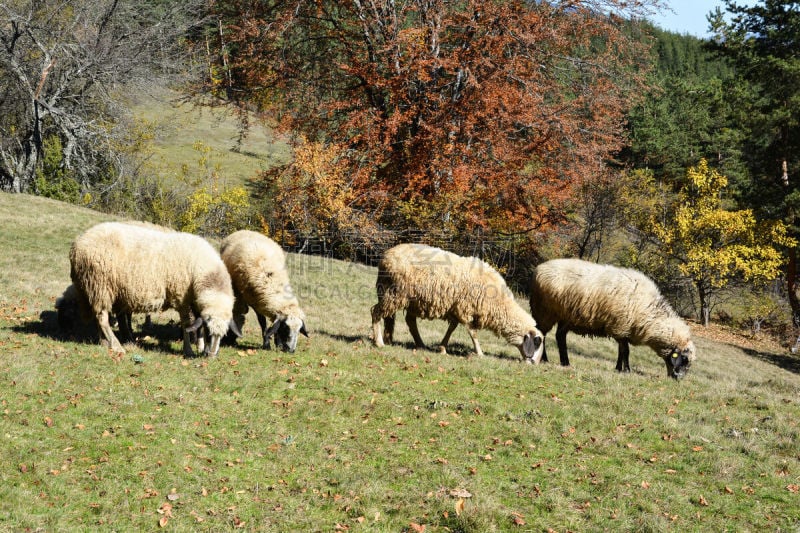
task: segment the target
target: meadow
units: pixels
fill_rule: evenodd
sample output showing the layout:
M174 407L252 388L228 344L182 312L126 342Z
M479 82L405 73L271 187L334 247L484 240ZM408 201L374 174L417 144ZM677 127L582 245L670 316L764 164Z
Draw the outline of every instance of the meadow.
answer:
M403 320L398 320L395 345L376 350L370 342L370 307L375 301L375 268L320 257L289 255L292 283L307 314L310 339L302 338L295 354L261 350L255 316L249 316L238 347L223 347L216 358L183 358L174 312L155 315L153 328L142 330L142 316L133 317L141 339L120 356L96 344L65 339L56 323L54 301L69 283L68 248L75 235L109 216L39 197L0 194L0 427L0 531L393 531L425 532L556 531L798 531L800 527L800 358L747 344L714 342L695 324L698 359L684 381L668 380L662 361L648 348L631 347L631 374L615 373L616 344L609 340L569 336L572 366L522 364L516 349L485 331L479 335L486 357L470 356L471 342L462 327L453 335L451 355L413 348ZM443 321L421 321L422 337L433 346L446 329ZM556 354L555 339L548 337L548 352Z
M221 187L232 187L246 183L259 172L286 162L291 153L288 145L282 137L260 122L251 118L252 124L246 135L242 135L239 120L225 107L215 108L186 102L181 99L179 94L162 87L153 87L150 92L130 95L133 117L152 128L153 138L149 146L150 156L144 164L147 170L172 185L188 180L199 180L215 172L221 182L216 184Z

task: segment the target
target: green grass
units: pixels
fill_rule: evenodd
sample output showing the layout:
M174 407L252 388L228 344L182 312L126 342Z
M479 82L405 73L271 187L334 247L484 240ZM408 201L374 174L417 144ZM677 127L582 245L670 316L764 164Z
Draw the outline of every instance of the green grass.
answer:
M216 359L183 359L172 314L157 315L154 331L120 358L97 345L61 340L54 320L53 301L69 282L67 252L73 235L103 219L101 215L50 200L0 194L0 436L4 445L0 460L0 531L157 530L161 519L167 531L413 531L425 525L425 531L796 531L800 524L800 393L800 360L784 354L752 351L710 341L697 331L698 361L682 383L668 379L662 363L649 349L632 347L630 376L615 373L616 345L612 341L569 336L573 367L521 365L515 350L485 331L480 335L486 358L467 357L471 344L461 327L453 338L454 355L412 350L406 325L399 319L396 334L399 344L378 350L369 343L369 308L374 302L374 268L313 257L289 256L293 285L307 313L311 338L302 340L295 354L258 350L259 332L251 315L239 347L224 347ZM445 329L443 321L421 322L422 337L433 346ZM557 354L553 339L547 338L550 353Z
M177 94L164 89L154 91L152 95L138 95L133 106L133 116L155 126L155 138L152 144L152 156L147 163L147 167L168 182L178 182L186 174L194 178L203 177L204 172L200 166L199 160L205 156L207 168L219 167L220 185L233 186L242 184L262 171L286 162L290 156L289 146L268 127L254 120L246 137L238 144L239 124L237 119L227 107L214 108L180 102ZM197 149L198 142L211 151L205 154Z

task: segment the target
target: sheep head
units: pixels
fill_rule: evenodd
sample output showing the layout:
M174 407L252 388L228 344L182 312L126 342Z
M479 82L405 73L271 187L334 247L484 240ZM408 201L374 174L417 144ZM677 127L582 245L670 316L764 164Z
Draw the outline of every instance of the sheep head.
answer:
M228 321L212 316L201 316L196 319L193 324L186 328L186 333L195 333L197 337L198 350L203 352L204 355L212 357L216 356L219 350L222 339L229 329L238 337L242 335L232 318ZM206 334L208 337L208 343L206 343Z
M541 360L543 353L544 345L542 333L537 330L532 330L525 334L522 340L522 344L517 345L523 358L527 363L538 364Z
M266 333L266 338L273 337L277 348L279 348L285 352L293 353L295 352L300 333L307 337L309 336L302 318L294 316L277 316L274 322Z
M667 369L668 375L674 379L679 380L683 378L688 372L690 366L695 359L695 347L693 341L689 341L682 346L675 346L671 347L667 355L663 356Z

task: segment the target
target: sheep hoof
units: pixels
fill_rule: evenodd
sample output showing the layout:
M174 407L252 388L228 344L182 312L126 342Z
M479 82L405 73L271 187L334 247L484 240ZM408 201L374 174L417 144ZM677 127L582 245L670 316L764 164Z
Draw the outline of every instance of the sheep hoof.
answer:
M445 346L439 346L438 350L439 354L443 355L447 355L447 351Z

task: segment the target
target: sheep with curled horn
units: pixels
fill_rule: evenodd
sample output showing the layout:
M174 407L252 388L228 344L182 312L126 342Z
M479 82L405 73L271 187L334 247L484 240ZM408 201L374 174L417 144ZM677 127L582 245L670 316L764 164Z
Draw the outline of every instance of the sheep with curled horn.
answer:
M566 337L569 331L584 335L612 337L618 342L617 372L629 372L629 345L647 345L664 360L669 376L678 379L684 377L696 356L690 328L677 314L660 293L654 282L639 271L570 258L550 260L537 266L533 274L530 289L530 302L531 312L545 335L557 324L556 336L561 365L569 366Z

